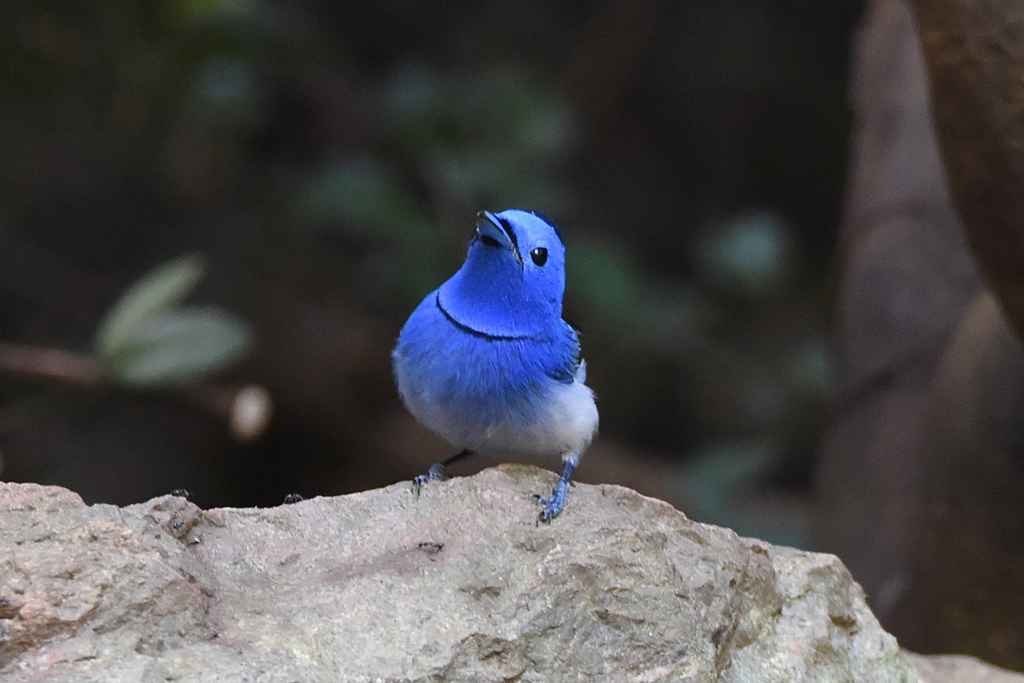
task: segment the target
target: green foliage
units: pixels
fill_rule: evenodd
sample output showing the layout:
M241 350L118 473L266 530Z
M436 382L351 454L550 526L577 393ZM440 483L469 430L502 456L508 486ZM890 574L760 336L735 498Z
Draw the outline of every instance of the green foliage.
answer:
M147 387L185 384L222 369L242 356L250 346L250 335L246 325L230 314L214 308L184 307L180 305L197 284L203 273L202 259L191 254L160 267L133 285L112 308L98 330L95 342L97 357L113 380L132 387Z
M146 321L118 352L106 360L117 382L132 386L151 386L188 383L221 369L239 358L249 348L249 334L243 323L225 313L216 309L191 308L163 312Z
M194 288L202 276L204 267L202 259L194 255L188 255L158 268L131 286L109 311L96 335L96 349L102 357L113 357L119 353L148 321L182 302Z

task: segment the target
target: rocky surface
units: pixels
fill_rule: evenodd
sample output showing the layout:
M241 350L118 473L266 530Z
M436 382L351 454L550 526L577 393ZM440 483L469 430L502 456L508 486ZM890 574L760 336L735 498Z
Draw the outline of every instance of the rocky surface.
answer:
M972 657L959 655L942 655L924 656L905 652L904 656L916 669L924 683L1024 683L1024 674L1017 673L984 663Z
M471 477L430 484L417 499L407 483L343 497L314 499L272 509L199 509L184 499L167 496L134 506L84 505L78 495L50 486L0 484L0 682L40 681L576 681L888 681L911 683L921 680L892 637L882 631L848 572L835 557L772 546L689 520L669 505L616 486L576 486L564 513L551 524L537 526L534 493L549 491L556 475L532 467L504 466Z

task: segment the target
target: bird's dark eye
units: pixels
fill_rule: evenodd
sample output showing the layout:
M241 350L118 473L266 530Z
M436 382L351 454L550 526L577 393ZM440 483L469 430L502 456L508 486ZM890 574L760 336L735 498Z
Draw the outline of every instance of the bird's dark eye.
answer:
M494 247L501 247L500 243L494 238L488 235L481 235L480 240L486 245Z
M538 266L543 266L547 260L548 252L546 248L538 247L530 251L530 255L534 263Z

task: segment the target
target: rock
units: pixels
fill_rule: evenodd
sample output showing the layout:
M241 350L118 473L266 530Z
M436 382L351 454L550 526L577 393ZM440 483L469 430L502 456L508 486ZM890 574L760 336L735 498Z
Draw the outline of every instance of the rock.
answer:
M984 663L972 657L959 655L943 655L925 656L904 652L904 656L916 668L924 683L1024 683L1024 675Z
M575 681L864 681L916 683L918 676L866 606L860 589L836 557L770 545L690 520L669 505L617 486L575 486L565 511L551 525L537 525L534 493L548 493L556 475L533 467L502 466L471 477L431 483L417 499L408 482L344 497L317 498L278 508L201 510L183 498L167 496L129 507L87 506L73 493L49 486L0 484L0 682L41 681Z

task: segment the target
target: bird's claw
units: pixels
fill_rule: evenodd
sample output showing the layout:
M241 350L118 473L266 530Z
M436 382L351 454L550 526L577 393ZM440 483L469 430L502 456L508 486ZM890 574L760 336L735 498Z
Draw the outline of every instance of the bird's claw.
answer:
M537 502L546 507L538 514L538 523L548 523L561 512L566 503L569 486L569 481L563 479L556 484L551 497L547 498L536 496Z
M412 487L418 498L423 485L430 481L441 481L449 478L446 471L444 463L436 463L430 467L427 474L416 476L412 482Z
M421 491L422 486L429 480L429 476L425 475L417 475L412 481L412 489L418 498Z

